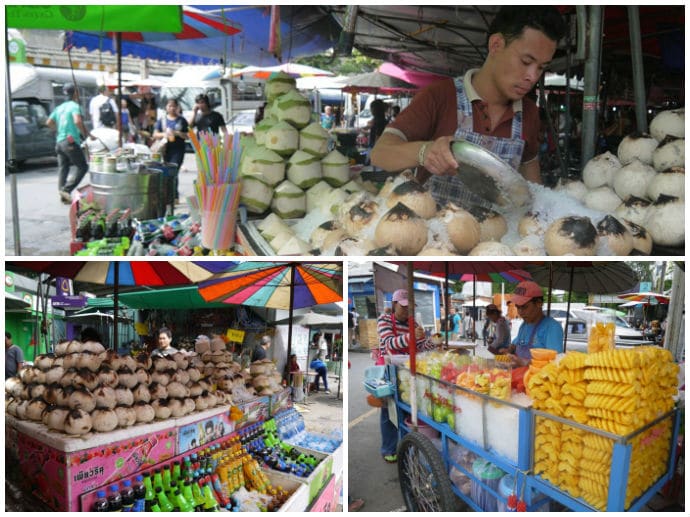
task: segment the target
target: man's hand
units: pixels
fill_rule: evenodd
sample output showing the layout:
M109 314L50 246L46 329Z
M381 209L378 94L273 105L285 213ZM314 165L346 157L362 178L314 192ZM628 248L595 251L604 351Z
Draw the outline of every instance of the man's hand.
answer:
M423 328L421 327L416 327L415 330L415 336L417 340L419 340L425 337L425 332Z
M447 136L439 138L428 144L423 154L422 166L431 173L435 175L455 175L459 166L451 151L451 144L454 140L454 136Z

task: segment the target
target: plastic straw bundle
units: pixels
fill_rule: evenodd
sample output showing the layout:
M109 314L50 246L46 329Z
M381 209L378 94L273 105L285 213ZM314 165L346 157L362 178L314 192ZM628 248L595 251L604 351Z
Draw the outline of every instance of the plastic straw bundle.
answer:
M198 136L190 130L190 140L195 151L198 170L198 178L194 185L202 222L202 243L205 248L216 250L231 248L234 239L236 216L241 190L238 178L239 159L241 154L240 136L238 132L223 141L217 136L202 131Z

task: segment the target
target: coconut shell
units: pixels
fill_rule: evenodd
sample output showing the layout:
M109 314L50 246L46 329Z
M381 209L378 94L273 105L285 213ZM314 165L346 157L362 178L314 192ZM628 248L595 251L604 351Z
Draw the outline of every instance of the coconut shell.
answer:
M544 240L545 249L548 254L552 256L567 255L595 255L598 236L597 231L589 218L585 217L572 216L559 219L552 223L547 230Z

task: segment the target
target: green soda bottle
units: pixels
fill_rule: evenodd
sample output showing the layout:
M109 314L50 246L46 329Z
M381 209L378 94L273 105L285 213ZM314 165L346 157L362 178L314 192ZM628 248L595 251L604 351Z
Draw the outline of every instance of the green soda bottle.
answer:
M200 484L199 483L198 476L194 474L194 479L191 485L194 507L197 512L203 511L205 501Z
M154 470L153 483L153 489L159 488L163 491L163 485L162 478L161 469L156 469Z
M202 490L204 498L204 512L213 512L220 511L220 508L218 502L215 497L211 486L208 482L203 486Z
M183 510L186 511L195 511L196 504L195 503L195 499L193 494L192 485L190 481L185 481L182 488L182 494L187 504L192 510Z
M161 511L165 512L169 512L174 511L174 507L168 498L166 494L162 489L157 487L155 490L156 492L156 497Z
M177 502L175 496L175 491L178 490L177 484L175 481L171 481L171 484L170 489L166 494L172 505L176 507L174 511L179 511L179 508L177 508Z
M177 503L176 506L180 512L194 512L194 507L192 503L187 500L179 489L176 489L174 495Z
M146 510L148 511L155 512L160 512L162 511L160 507L157 503L156 503L152 505L150 510Z
M163 489L166 493L170 491L171 481L171 471L169 466L165 466L163 469L162 474L162 485Z
M172 480L179 484L180 484L181 480L181 466L179 461L174 461L173 463L172 476Z
M145 473L143 476L143 484L145 488L145 511L153 511L152 508L156 501L155 492L152 485L151 477L150 473Z

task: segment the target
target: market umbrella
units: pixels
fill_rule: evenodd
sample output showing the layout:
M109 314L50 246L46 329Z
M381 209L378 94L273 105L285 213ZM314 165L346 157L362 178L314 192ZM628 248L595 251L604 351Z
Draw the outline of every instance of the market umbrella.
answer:
M287 358L291 353L292 325L294 309L342 301L343 297L342 280L342 263L262 262L249 261L241 263L227 271L215 275L199 285L199 292L206 301L280 309L289 311L288 343Z
M576 292L592 294L605 294L621 292L634 286L638 282L637 275L625 262L580 261L576 262L564 261L562 262L548 262L540 264L528 264L525 268L532 276L535 282L549 289L549 308L547 312L550 312L550 303L551 293L554 288L568 291L568 302L564 338L564 351L566 346L571 297L572 292Z
M309 327L337 327L341 328L343 321L342 316L336 316L316 313L314 312L310 312L300 315L296 315L293 319L287 318L275 322L275 324L289 324L291 320L293 324L296 324Z
M344 92L353 93L363 92L370 93L381 93L383 94L401 92L411 92L420 89L413 84L404 81L378 71L373 72L365 73L348 77L342 89Z
M232 77L239 77L261 79L268 79L272 74L281 72L295 78L310 77L319 77L332 76L336 75L332 72L314 67L293 63L284 63L279 65L267 67L251 66L242 68L233 72Z
M638 292L636 293L629 293L618 295L618 298L628 301L641 303L647 305L651 305L668 304L670 301L670 297L661 293L647 292Z
M119 290L121 286L145 286L152 287L194 284L208 278L217 272L232 266L235 262L224 262L156 261L114 261L12 261L6 262L10 269L20 270L22 269L47 274L52 278L61 277L69 278L75 281L96 284L113 286L114 300L114 321L118 320L118 302ZM118 328L114 325L113 347L117 347Z

